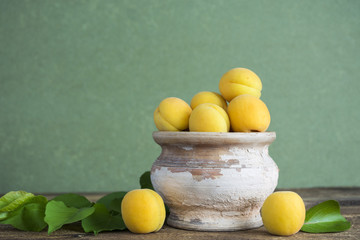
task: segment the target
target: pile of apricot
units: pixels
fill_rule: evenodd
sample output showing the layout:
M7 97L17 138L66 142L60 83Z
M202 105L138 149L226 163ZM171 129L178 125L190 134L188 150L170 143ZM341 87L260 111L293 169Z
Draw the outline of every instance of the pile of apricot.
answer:
M251 70L244 68L233 68L224 74L221 78L219 84L219 88L220 94L215 92L205 91L200 92L193 96L190 105L182 99L175 97L169 97L162 100L154 112L154 121L156 126L159 131L182 131L205 132L263 132L267 130L271 120L269 111L265 103L260 99L262 87L262 83L259 77Z

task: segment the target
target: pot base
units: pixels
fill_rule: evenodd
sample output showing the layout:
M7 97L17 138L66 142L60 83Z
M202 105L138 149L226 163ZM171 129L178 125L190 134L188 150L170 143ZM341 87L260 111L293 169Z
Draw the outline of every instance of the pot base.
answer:
M245 230L257 228L262 227L263 223L260 215L255 217L251 219L247 218L246 219L242 218L219 218L207 220L201 219L192 219L189 221L179 219L179 217L175 216L170 213L170 214L167 220L167 224L172 227L182 229L188 230L203 231L232 231Z

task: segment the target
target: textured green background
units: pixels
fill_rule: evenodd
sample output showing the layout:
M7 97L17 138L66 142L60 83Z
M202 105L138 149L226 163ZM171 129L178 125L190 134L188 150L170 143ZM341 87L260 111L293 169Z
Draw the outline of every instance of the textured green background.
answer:
M218 91L219 78L232 67L249 67L259 75L263 83L262 100L268 105L272 118L269 130L277 132L277 139L270 148L270 153L280 168L279 187L344 186L360 186L360 136L360 1L316 1L242 1L238 0L158 1L139 0L116 1L16 1L0 0L0 193L20 189L35 192L82 192L127 190L138 187L138 177L150 167L160 152L160 147L153 142L151 133L155 130L152 117L153 111L163 98L175 96L190 102L192 96L201 90Z

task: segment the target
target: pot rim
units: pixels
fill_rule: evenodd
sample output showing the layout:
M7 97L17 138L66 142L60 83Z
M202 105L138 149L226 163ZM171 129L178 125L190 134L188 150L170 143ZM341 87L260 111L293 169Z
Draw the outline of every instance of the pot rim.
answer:
M252 132L248 133L244 132L200 132L178 131L179 132L171 131L154 131L152 135L154 140L160 145L167 144L209 144L213 145L224 144L255 143L266 143L271 144L276 138L276 132Z

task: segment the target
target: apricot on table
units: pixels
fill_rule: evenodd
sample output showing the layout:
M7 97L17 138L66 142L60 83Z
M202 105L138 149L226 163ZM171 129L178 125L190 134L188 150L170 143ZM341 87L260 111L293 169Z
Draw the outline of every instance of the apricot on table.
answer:
M280 191L271 194L265 201L262 207L261 212L263 223L268 232L275 235L287 236L292 235L296 233L300 230L304 223L305 219L306 211L304 203L301 197L297 193L290 191Z
M260 99L262 87L262 83L259 77L252 71L248 69L244 68L233 68L224 74L221 78L219 84L219 88L220 92L225 99L230 102L234 98L240 95L245 94L249 94L254 96Z
M192 111L191 107L183 100L179 98L173 97L169 97L161 101L159 105L154 112L154 121L156 126L158 130L163 131L180 131L188 129L189 123L189 118Z
M244 95L240 95L235 98L229 103L228 110L228 114L230 119L230 123L233 131L238 132L263 132L267 130L270 124L271 119L269 111L267 107L263 101L256 97L251 95L245 94Z
M121 212L123 220L126 226L131 232L136 233L146 233L155 232L159 231L162 227L165 221L166 213L165 206L163 200L159 194L152 190L148 189L137 189L129 192L125 195L122 201L121 206Z
M189 130L195 132L228 132L230 128L230 123L229 118L225 110L217 105L212 103L204 103L197 106L192 112L189 119Z
M203 91L194 95L190 103L191 108L194 109L199 105L203 103L212 103L217 105L221 107L225 110L227 109L227 103L225 99L219 93L207 91Z

